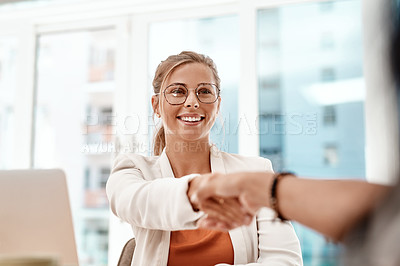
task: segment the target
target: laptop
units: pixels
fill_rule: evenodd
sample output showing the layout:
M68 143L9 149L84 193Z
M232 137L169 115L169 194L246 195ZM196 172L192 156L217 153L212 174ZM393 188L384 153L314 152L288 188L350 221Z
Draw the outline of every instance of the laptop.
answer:
M0 171L0 256L43 256L56 257L61 265L78 265L78 260L71 213L65 174L62 170L54 169L49 170L18 170Z

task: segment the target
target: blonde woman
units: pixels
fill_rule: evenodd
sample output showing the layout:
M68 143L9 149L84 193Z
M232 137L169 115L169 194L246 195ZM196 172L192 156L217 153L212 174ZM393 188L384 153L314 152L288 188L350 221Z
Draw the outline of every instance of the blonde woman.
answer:
M107 193L112 210L118 217L132 225L137 244L133 258L133 265L194 265L204 266L220 264L239 265L302 265L301 253L298 239L290 222L274 222L274 212L269 209L261 209L255 218L251 218L235 199L210 198L208 217L220 217L222 225L225 221L232 225L246 224L237 229L223 232L200 229L196 226L200 220L207 216L188 200L204 174L213 173L231 173L241 171L273 171L269 160L258 157L246 157L219 151L210 144L209 134L220 109L220 81L215 65L209 57L193 52L183 52L171 56L159 64L153 82L154 94L152 98L152 105L155 115L161 119L162 125L155 136L154 151L155 156L149 157L133 154L127 154L117 157L110 177L107 184Z

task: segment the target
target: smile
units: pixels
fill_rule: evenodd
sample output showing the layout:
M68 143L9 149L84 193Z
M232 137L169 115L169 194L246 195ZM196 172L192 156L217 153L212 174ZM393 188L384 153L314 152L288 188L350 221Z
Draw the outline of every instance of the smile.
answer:
M193 116L178 116L177 118L185 122L189 122L194 123L201 121L204 119L205 119L205 117L199 116L191 117Z

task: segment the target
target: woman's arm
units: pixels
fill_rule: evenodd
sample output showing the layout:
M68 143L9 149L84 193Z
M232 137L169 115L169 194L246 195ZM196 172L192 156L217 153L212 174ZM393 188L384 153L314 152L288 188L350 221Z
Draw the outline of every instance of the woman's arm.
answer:
M391 187L354 180L321 180L298 178L287 176L280 180L277 187L277 207L284 218L297 221L335 240L340 240L356 223L376 206ZM210 182L202 184L197 192L190 199L201 207L201 202L210 196L235 197L253 214L262 207L270 207L270 192L274 174L272 173L258 172L260 173L241 173L226 175L218 175L212 178ZM203 220L200 226L217 228L220 226L211 218L208 222Z
M116 159L114 166L106 187L107 194L113 213L125 221L135 226L151 229L166 230L175 230L192 229L196 228L196 221L204 214L201 212L194 212L187 196L188 183L193 176L187 176L180 178L159 178L152 180L145 180L141 170L135 164L131 159L124 155Z
M247 264L247 266L254 265L269 265L282 266L289 265L298 266L303 265L300 244L293 227L290 222L283 222L281 223L274 220L274 213L271 209L263 208L257 214L258 244L259 255L256 263Z
M277 222L274 218L274 213L271 209L263 208L258 213L256 218L257 226L258 248L258 257L255 262L244 264L240 264L240 266L258 266L265 265L284 266L288 265L299 266L303 265L300 244L293 227L289 221L281 222ZM229 264L218 264L218 266L226 266Z
M204 216L203 212L194 211L193 207L189 201L187 195L189 187L189 182L194 184L196 180L203 178L199 175L190 175L179 178L158 178L150 176L153 172L150 167L139 160L134 162L132 159L125 155L121 155L116 159L109 179L107 183L106 190L112 212L131 225L149 229L166 230L168 231L196 229L198 219ZM240 223L244 221L246 211L236 211L240 206L237 200L226 200L222 210L220 205L213 209L234 219L235 223ZM147 172L147 177L145 178L142 171ZM215 198L208 201L209 203L215 202Z

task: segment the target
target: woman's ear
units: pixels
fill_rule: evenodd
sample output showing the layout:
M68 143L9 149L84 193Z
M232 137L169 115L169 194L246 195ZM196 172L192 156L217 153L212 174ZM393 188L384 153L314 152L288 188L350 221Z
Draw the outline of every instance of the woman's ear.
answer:
M221 101L221 97L218 97L218 103L217 110L217 114L219 114Z
M157 117L160 117L161 116L159 110L159 95L153 95L151 99L152 106L154 114L156 114Z

